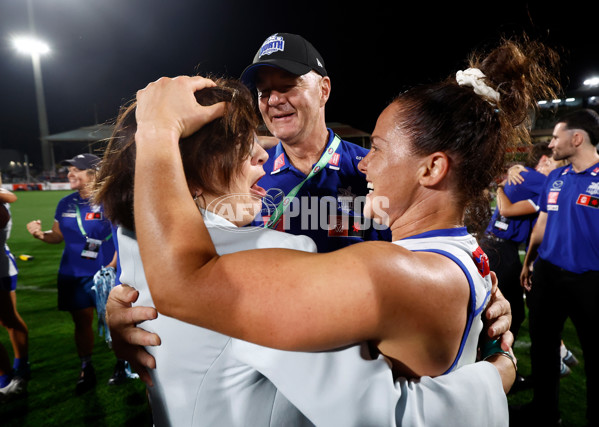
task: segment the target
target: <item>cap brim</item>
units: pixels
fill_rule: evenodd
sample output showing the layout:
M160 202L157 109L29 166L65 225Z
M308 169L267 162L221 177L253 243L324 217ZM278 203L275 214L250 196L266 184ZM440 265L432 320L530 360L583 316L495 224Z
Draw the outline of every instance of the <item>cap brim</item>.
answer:
M79 162L76 160L68 159L70 160L63 160L60 165L67 166L73 166L81 170L95 169L97 165L83 163Z
M265 66L281 69L297 76L304 75L312 70L309 66L297 63L297 62L280 59L275 59L269 60L267 59L251 65L246 68L243 72L240 79L245 85L251 88L255 88L255 80L257 71L262 67Z

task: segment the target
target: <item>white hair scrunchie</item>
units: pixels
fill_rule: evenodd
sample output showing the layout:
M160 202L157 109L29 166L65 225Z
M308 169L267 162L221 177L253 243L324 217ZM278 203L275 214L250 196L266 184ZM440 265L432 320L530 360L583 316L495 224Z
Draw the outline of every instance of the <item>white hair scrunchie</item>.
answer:
M480 69L474 68L469 68L463 71L461 70L456 73L456 80L459 85L464 86L472 87L475 93L492 100L496 103L499 102L500 96L499 92L498 92L486 84L483 79L486 77Z

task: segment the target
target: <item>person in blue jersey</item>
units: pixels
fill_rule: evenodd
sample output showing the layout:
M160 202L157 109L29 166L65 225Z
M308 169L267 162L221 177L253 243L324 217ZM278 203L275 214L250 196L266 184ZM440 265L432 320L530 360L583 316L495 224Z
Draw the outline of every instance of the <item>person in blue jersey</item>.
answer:
M241 80L257 92L258 104L264 123L272 135L279 140L278 144L267 150L269 157L264 166L266 174L258 184L267 190L261 214L252 225L261 225L298 235L306 235L314 240L319 252L327 252L366 240L390 240L391 235L387 227L372 222L361 215L368 191L365 176L358 168L358 164L367 155L368 149L339 138L325 123L325 107L331 93L331 79L328 75L323 58L310 42L298 35L286 33L276 33L266 39L256 54L252 63L242 73Z
M82 153L61 163L69 169L68 176L71 189L76 191L61 199L57 206L51 230L43 231L40 219L27 223L27 229L33 237L46 243L57 244L64 242L64 248L59 266L57 282L58 290L58 310L70 312L75 328L75 342L78 355L81 360L81 370L76 386L76 393L82 393L94 387L96 383L95 371L91 361L94 341L94 333L92 328L95 304L95 294L92 288L94 275L103 267L108 266L114 258L115 250L110 222L105 218L102 206L90 204L91 188L101 158L90 153Z
M528 292L528 298L531 345L531 361L534 396L531 404L521 411L524 417L529 416L527 421L544 422L548 425L556 425L560 418L558 402L561 334L567 317L571 319L579 337L585 362L587 401L587 420L590 425L599 425L599 363L599 353L594 340L596 335L594 325L599 308L599 211L599 156L597 149L599 138L599 116L595 110L580 109L557 119L550 145L555 159L568 161L569 165L554 170L549 175L540 198L540 213L532 233L521 275L521 284Z
M397 97L380 115L372 137L372 148L360 164L371 189L364 207L365 215L391 228L394 242L373 241L357 243L332 252L316 254L276 249L252 250L218 256L202 220L187 192L177 143L226 109L199 107L192 94L207 83L200 77L162 78L138 92L134 213L139 246L153 300L160 313L259 344L283 349L316 351L368 341L375 354L385 354L397 375L441 375L475 359L480 327L480 313L488 296L489 272L486 256L466 229L465 220L480 202L486 205L485 190L503 166L505 151L511 142L528 137L526 118L537 97L552 92L546 83L554 80L537 62L546 51L538 43L506 41L486 57L473 57L470 67L441 82L415 87ZM277 115L284 131L287 117L294 126L295 113ZM164 209L151 209L156 197L162 201Z
M510 303L512 311L512 323L510 328L516 340L521 325L525 318L523 290L520 284L520 275L522 268L519 252L520 248L526 249L531 231L537 216L535 205L527 202L522 205L514 205L518 202L529 200L533 203L537 203L548 173L558 165L552 158L552 153L547 142L540 142L533 146L524 167L517 168L522 179L519 183L510 183L508 179L499 184L497 190L497 206L485 231L485 235L481 240L481 246L489 258L491 268L497 275L500 289Z
M7 243L12 227L12 219L9 205L17 201L17 196L12 192L0 187L0 324L7 330L13 351L14 359L11 367L9 356L4 346L0 343L0 401L21 395L27 391L27 387L30 377L29 354L29 332L26 324L17 310L17 298L16 293L18 272L15 259Z

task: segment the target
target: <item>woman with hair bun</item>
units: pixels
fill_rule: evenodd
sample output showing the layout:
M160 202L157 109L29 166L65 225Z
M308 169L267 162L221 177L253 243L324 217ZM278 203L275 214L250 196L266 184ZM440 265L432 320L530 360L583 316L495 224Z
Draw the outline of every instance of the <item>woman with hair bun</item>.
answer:
M258 344L293 351L322 351L367 342L373 356L385 355L396 377L442 376L476 360L482 322L481 315L491 295L491 278L487 258L465 226L477 224L469 219L477 212L485 190L502 169L508 145L528 136L528 118L537 98L551 94L554 80L540 62L540 58L556 59L539 44L506 41L482 59L473 57L469 68L437 84L418 86L398 96L380 115L371 138L372 148L360 165L371 187L363 214L392 228L393 242L365 242L323 255L283 249L262 249L219 255L187 190L178 142L225 112L225 106L201 107L192 95L208 83L200 77L163 78L138 91L135 188L135 222L139 246L153 300L159 313ZM483 356L514 362L512 352L493 341L484 345ZM151 209L156 199L160 200L164 209ZM508 391L516 372L503 385Z

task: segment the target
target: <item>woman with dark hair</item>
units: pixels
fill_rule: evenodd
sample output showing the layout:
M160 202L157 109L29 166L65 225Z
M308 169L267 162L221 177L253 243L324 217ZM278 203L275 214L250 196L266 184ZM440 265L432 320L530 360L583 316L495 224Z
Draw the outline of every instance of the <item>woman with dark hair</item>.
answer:
M324 255L277 249L253 250L219 256L212 243L201 218L185 191L178 141L223 113L225 107L201 108L190 95L208 84L200 78L161 79L138 93L135 192L135 221L142 257L156 307L163 314L256 343L289 350L319 351L365 341L391 361L395 375L440 375L475 360L482 313L491 291L487 258L464 227L464 218L477 212L490 181L501 171L509 144L528 137L527 120L536 98L550 94L553 80L539 62L545 50L541 44L506 42L481 60L473 57L470 68L440 83L416 87L397 97L380 115L372 137L372 149L361 163L372 191L366 200L365 215L391 227L394 243L366 242ZM162 209L151 209L157 197L166 206ZM499 349L492 350L501 356L510 354ZM281 120L293 120L293 114Z

